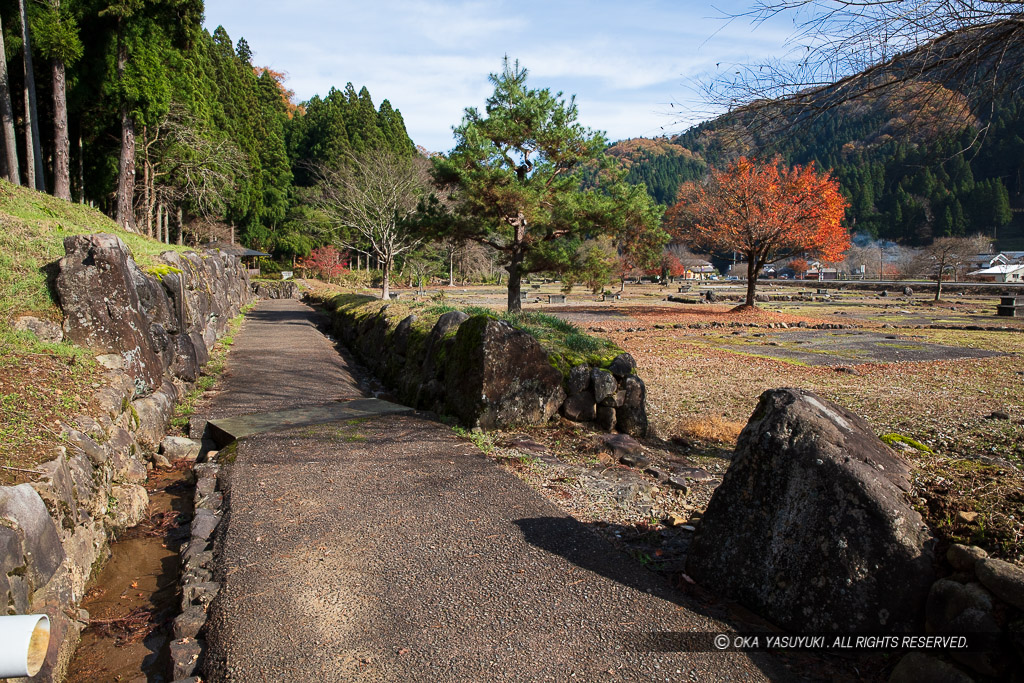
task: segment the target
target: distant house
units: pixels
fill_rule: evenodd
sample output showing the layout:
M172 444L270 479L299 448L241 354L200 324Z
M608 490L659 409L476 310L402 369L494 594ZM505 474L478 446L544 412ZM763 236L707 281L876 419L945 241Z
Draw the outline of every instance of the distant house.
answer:
M249 249L237 244L218 242L210 242L202 246L206 249L218 251L237 257L248 267L250 277L259 277L261 273L259 268L256 263L258 258L271 256L271 254L255 250Z
M684 279L693 280L701 280L710 279L711 275L715 273L715 269L710 262L703 261L695 261L685 266Z
M1006 258L1008 264L1019 264L1024 263L1024 251L1004 251L999 254Z
M837 268L825 267L818 267L807 270L803 277L804 280L815 280L819 281L832 280L838 280L839 278Z
M1024 263L1009 264L1002 264L983 269L978 270L968 273L969 277L983 281L1001 283L1007 283L1024 282Z
M982 270L1001 265L1017 264L1024 263L1024 251L1005 251L997 253L990 253L973 255L968 259L967 264L968 268L974 270Z

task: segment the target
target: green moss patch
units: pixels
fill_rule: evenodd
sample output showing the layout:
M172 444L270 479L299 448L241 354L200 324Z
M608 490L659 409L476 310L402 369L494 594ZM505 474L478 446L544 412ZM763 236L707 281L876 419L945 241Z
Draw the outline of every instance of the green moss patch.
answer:
M890 446L895 446L898 444L908 446L918 451L929 454L933 453L932 449L926 445L912 438L895 433L884 434L880 437L883 442Z

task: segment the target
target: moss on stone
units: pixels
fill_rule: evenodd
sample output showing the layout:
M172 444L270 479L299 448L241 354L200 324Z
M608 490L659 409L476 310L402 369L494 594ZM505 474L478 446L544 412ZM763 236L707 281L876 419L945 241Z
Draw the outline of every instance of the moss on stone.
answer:
M146 268L145 272L154 277L159 281L162 282L164 276L171 274L181 274L182 270L168 264L156 264Z
M905 445L924 453L933 453L932 449L926 445L909 437L895 433L888 433L880 437L883 442L890 446L894 446L897 444Z

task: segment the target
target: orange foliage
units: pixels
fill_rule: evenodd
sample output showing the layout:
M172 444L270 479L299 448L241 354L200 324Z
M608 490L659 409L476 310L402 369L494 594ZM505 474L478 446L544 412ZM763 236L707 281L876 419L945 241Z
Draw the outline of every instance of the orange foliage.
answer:
M809 268L808 262L803 258L794 258L788 264L797 276L799 276L807 272Z
M680 241L721 252L734 251L743 253L758 274L764 265L792 255L804 253L832 261L838 260L850 244L849 235L841 223L848 204L839 191L838 182L826 174L819 174L813 166L785 168L777 157L768 164L741 157L723 170L713 170L706 181L685 183L680 190L680 200L667 214L669 231Z

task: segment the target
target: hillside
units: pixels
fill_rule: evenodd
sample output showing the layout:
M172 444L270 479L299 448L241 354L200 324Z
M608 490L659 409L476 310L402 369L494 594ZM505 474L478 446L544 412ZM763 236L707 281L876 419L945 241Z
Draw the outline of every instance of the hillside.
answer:
M29 315L59 323L62 317L48 282L56 274L56 263L64 255L63 240L67 236L101 231L117 234L130 248L142 268L156 263L158 254L169 249L185 250L179 247L125 232L106 216L86 206L67 202L0 180L0 468L0 482L10 482L23 469L47 458L59 444L59 421L81 413L102 371L87 351L69 344L42 341L32 332L14 332L12 325L17 316Z
M971 115L965 98L955 93L918 105L907 88L901 93L861 100L803 121L788 121L773 130L751 126L743 113L732 113L699 125L657 146L622 140L611 148L627 168L631 179L647 183L649 193L660 202L669 202L669 189L700 175L706 164L721 164L738 155L770 156L779 153L787 163L814 164L833 170L851 203L846 222L853 230L877 237L918 244L944 234L961 235L980 232L998 238L1001 248L1011 248L1024 241L1024 218L1010 209L1024 210L1024 97L1010 94L1003 97L982 120ZM672 152L673 145L682 149L684 154Z

